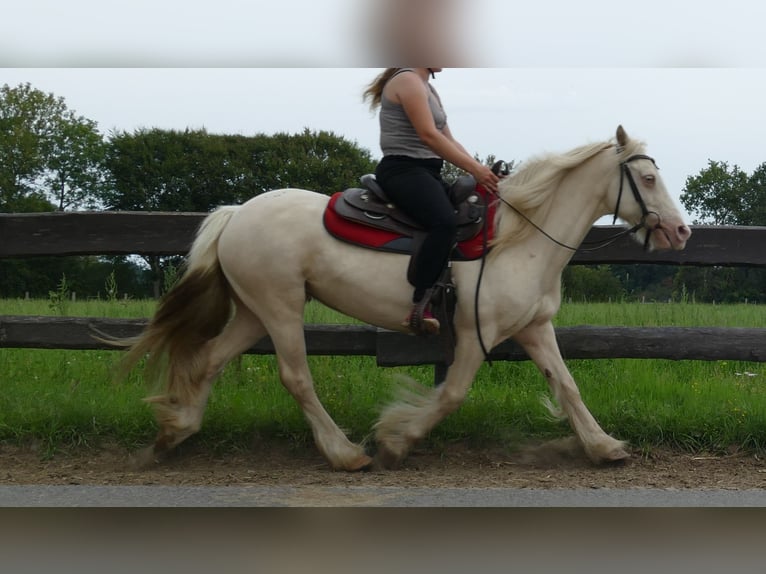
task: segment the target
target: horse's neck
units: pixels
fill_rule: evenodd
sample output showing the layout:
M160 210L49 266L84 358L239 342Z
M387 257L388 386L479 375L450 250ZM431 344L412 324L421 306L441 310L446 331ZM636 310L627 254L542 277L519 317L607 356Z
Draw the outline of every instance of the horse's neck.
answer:
M547 237L538 230L532 230L520 244L526 252L530 250L545 263L548 271L560 274L575 252L558 244L550 238L575 249L580 245L597 219L605 214L604 199L610 179L610 168L596 157L579 169L574 170L563 179L551 198L551 204L544 221L538 223L539 227L552 237Z

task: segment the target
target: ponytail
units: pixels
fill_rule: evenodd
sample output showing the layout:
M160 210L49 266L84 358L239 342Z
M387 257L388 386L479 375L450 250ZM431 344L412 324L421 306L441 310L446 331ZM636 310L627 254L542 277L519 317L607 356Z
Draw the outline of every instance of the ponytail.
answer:
M370 108L373 110L377 108L381 103L383 90L385 85L400 68L387 68L382 72L368 86L363 95L363 100L370 100Z

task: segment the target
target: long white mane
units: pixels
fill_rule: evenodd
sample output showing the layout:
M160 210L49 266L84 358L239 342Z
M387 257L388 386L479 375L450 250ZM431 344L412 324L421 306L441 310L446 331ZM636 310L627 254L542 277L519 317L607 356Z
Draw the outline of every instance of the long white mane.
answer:
M563 178L571 171L605 150L616 147L614 140L584 145L567 152L558 154L550 153L535 157L527 161L514 173L501 181L498 187L500 197L529 219L539 225L543 225L558 188ZM533 228L527 220L502 202L499 202L495 224L496 234L491 245L499 250L526 237ZM618 149L615 159L617 164L630 156L643 151L644 143L637 140L629 140L624 147Z

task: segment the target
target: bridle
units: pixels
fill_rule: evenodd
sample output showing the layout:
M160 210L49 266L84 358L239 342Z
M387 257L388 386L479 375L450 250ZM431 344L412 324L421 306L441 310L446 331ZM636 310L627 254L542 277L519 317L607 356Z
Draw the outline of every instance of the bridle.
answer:
M620 164L622 174L613 220L613 224L616 222L623 192L623 186L625 179L627 179L634 197L642 212L642 216L638 224L627 230L625 234L635 233L640 229L645 228L647 232L644 243L644 250L647 252L652 232L659 228L661 223L661 217L657 212L649 211L639 191L636 183L629 166L630 162L643 159L651 161L655 168L659 169L654 159L648 155L640 154L636 154L629 157ZM657 223L653 226L647 225L647 219L650 214L654 214L657 218Z
M642 215L638 223L631 227L599 241L589 242L583 242L582 245L593 245L587 248L570 246L556 239L529 218L523 213L497 193L493 193L496 199L507 206L539 232L556 244L571 251L591 252L604 248L623 236L635 233L643 228L647 230L644 245L644 250L648 250L651 233L660 227L661 217L657 212L648 210L630 169L629 164L634 161L641 160L650 160L655 167L659 169L654 159L648 155L640 154L635 154L622 161L619 165L621 175L618 195L614 211L613 224L616 223L623 194L624 184L626 178L634 198L641 209ZM493 168L498 173L508 174L507 167L503 167L504 162L497 162ZM657 222L653 227L646 222L650 215L656 216Z
M640 221L632 227L621 231L603 240L591 242L583 242L583 245L595 245L588 248L570 246L556 239L534 222L527 216L495 192L491 194L512 210L539 232L556 244L571 251L590 252L601 249L611 244L619 238L636 232L643 228L648 230L644 241L644 250L648 250L652 232L659 228L661 223L661 216L657 212L649 210L640 192L628 164L638 160L650 160L656 169L660 169L652 157L642 154L633 154L619 164L621 174L619 190L614 212L613 224L616 223L623 194L625 180L627 180L635 200L639 206L642 213ZM479 319L479 292L485 264L488 245L488 222L485 217L484 232L484 248L474 298L474 306L475 318L478 341L487 361L491 366L491 361L482 337ZM497 161L492 168L496 175L509 175L510 171L506 163L502 161ZM651 214L657 217L657 225L651 226L646 222Z

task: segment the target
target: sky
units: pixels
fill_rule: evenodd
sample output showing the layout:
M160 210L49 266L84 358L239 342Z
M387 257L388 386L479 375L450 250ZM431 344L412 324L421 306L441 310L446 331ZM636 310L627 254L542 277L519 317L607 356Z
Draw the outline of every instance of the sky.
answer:
M510 2L503 0L300 0L136 1L121 4L89 0L30 0L4 8L0 31L0 85L25 83L64 98L69 108L96 122L103 133L158 127L166 129L205 128L208 132L245 134L326 130L356 142L379 158L377 118L362 100L364 86L393 61L440 63L445 70L432 81L442 96L453 134L472 153L519 161L546 152L565 151L579 145L611 138L620 123L633 136L645 141L671 193L678 199L688 177L700 173L710 160L725 161L749 173L766 160L766 147L760 137L766 133L766 47L760 28L766 19L766 3L746 1L677 0L619 4L605 0Z

